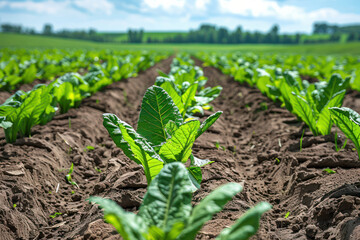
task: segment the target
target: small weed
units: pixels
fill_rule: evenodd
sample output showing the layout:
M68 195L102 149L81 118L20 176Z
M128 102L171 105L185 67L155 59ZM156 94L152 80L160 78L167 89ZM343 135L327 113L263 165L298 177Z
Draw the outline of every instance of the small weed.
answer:
M65 177L66 181L70 184L75 186L78 187L77 183L73 181L72 180L71 173L72 175L74 167L73 163L72 163L68 173Z
M89 145L90 146L87 146L84 150L84 152L89 151L91 151L95 149L94 147Z
M338 152L346 147L347 141L348 140L347 138L340 149L338 146L338 138L340 137L337 133L336 131L334 138L335 142L335 150Z
M329 168L325 168L327 169L323 169L323 171L328 173L329 174L333 174L337 172Z
M220 145L218 141L215 143L215 147L218 149L220 149L221 148L224 152L226 150L225 146Z
M96 104L99 104L100 102L100 100L98 98L96 101Z
M63 213L57 212L56 212L52 215L50 215L50 218L54 218L53 219L58 216L62 214Z
M71 118L69 116L68 121L69 129L71 129Z
M14 203L13 206L14 210L17 206L17 204Z
M268 106L266 102L262 102L261 104L260 102L260 106L261 110L266 111L264 110L268 110Z
M280 162L281 162L279 158L275 158L275 162L276 164L280 164Z
M284 217L285 219L289 217L290 213L289 210L285 215Z
M304 128L300 139L300 153L302 150L303 139L305 131L305 130Z
M95 166L95 170L99 173L101 173L101 169L96 167Z
M70 146L67 151L67 153L69 156L72 152L72 148Z
M72 189L71 194L75 194L75 191L73 190Z

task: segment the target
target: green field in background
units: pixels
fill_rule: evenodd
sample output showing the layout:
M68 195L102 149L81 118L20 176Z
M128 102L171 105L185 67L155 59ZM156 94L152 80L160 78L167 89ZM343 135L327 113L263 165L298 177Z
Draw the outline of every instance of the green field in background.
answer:
M260 53L277 53L282 54L286 53L303 54L330 55L334 54L343 55L360 55L360 42L344 43L327 43L317 44L295 45L256 44L237 44L239 45L223 44L136 44L114 43L99 43L88 41L58 38L54 37L37 36L14 34L10 34L0 33L0 48L53 48L76 49L102 49L125 50L145 50L168 51L173 51L177 52L181 51L194 52L202 51L223 52L232 52L236 51Z

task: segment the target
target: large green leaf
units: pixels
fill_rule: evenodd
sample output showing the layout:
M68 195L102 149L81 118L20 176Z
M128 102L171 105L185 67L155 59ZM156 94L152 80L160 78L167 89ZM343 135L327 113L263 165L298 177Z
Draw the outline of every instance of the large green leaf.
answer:
M191 204L192 191L191 184L189 179L188 172L183 164L179 163L166 164L163 169L157 177L152 182L149 187L139 211L138 216L142 217L148 226L154 225L161 229L166 233L170 232L175 224L181 223L185 223L190 215L192 207Z
M360 115L352 109L344 107L340 108L334 107L330 109L331 113L331 117L334 122L346 136L348 138L354 143L358 153L359 158L360 160Z
M54 85L53 92L54 90L53 95L60 107L60 111L61 113L65 113L69 111L70 108L74 106L74 104L75 98L73 85L69 82L65 82L58 86Z
M300 96L294 93L290 94L289 93L291 105L293 106L293 110L295 114L296 114L307 124L314 135L318 135L318 133L316 127L316 122L314 117L313 112L307 101Z
M325 135L331 134L330 133L332 125L332 121L330 112L329 108L332 107L340 107L342 104L345 94L345 90L343 90L335 94L335 95L327 104L322 110L318 116L317 124L317 128L320 134Z
M219 118L222 113L222 111L219 111L209 116L200 126L197 132L196 137L197 138L201 135Z
M150 145L147 140L137 133L130 125L125 122L121 121L116 115L112 114L103 114L103 124L108 131L111 137L117 146L122 149L127 156L134 161L139 164L143 165L148 184L159 173L162 168L164 163L159 156L155 151Z
M323 108L327 106L330 101L338 94L341 92L345 91L349 84L350 79L348 78L347 77L344 81L339 74L333 74L330 79L329 82L321 82L315 83L316 90L313 93L314 99L316 99L316 106L318 111L321 112Z
M186 122L179 127L173 134L169 140L168 138L166 142L161 147L159 153L162 159L168 163L173 162L181 162L185 163L189 158L191 154L193 144L196 138L197 131L201 123L197 120L193 120L195 121L190 121Z
M182 99L174 88L171 83L167 81L162 84L161 87L162 88L167 92L174 102L175 104L178 108L181 114L184 112L184 104L182 103Z
M165 126L170 120L174 121L179 126L183 121L182 117L178 109L169 95L161 88L157 86L151 86L146 92L142 102L137 131L140 135L144 136L148 141L154 145L158 145L166 141L167 138L165 130Z
M185 112L184 110L183 117L184 117L186 112L189 107L191 107L192 103L192 102L195 98L196 93L198 86L198 84L192 84L185 92L181 97L182 98L182 102L184 106Z
M212 218L214 214L215 214L222 210L226 203L231 200L234 196L242 190L242 185L235 183L229 183L218 188L212 192L207 196L194 208L190 217L188 220L188 224L182 233L177 239L195 239L195 237L198 232L206 222Z
M265 202L261 202L254 207L249 210L238 219L230 228L224 229L216 239L219 240L247 240L256 233L259 227L259 222L261 217L265 212L270 210L273 207L269 203Z
M104 217L107 222L113 225L124 240L135 240L133 239L142 240L146 240L145 236L147 231L147 227L141 217L136 216L135 214L130 212L126 212L118 205L113 201L109 199L106 199L98 197L90 197L88 202L99 204L102 209L103 207L104 213Z
M40 88L32 91L29 95L29 96L34 95L38 95L39 99L35 107L31 107L31 110L30 110L23 112L24 116L22 118L20 125L20 129L21 133L25 136L30 136L32 127L40 123L41 119L41 116L50 105L52 101L52 97L49 93L49 92L45 86L44 86Z

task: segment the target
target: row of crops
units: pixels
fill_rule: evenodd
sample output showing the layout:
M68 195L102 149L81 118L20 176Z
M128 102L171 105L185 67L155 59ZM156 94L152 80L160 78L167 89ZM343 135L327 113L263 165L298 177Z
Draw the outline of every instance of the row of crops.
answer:
M11 50L5 49L0 52L0 90L15 90L19 85L32 83L35 79L44 80L51 80L70 72L77 72L82 69L84 72L101 70L106 76L114 79L115 81L123 78L133 76L133 74L139 71L144 70L155 63L163 59L164 55L137 51L112 51L108 50L96 51L84 51L80 50L76 51L56 50L58 49L41 51L37 50Z
M332 126L335 124L345 135L349 139L354 143L360 159L360 115L353 110L342 106L347 89L360 90L360 62L358 58L354 57L333 58L329 57L316 57L312 56L308 57L297 56L268 56L260 57L253 55L242 55L236 54L223 55L203 53L197 55L206 65L215 67L221 70L225 74L232 76L237 81L248 84L251 86L255 86L265 95L274 101L279 101L291 112L298 116L307 125L314 136L330 134Z
M211 193L193 208L191 202L193 192L199 189L202 179L201 167L213 163L209 160L196 158L192 153L192 148L195 140L209 128L220 116L222 112L216 112L201 123L196 116L203 115L203 110L211 108L209 103L219 95L222 90L221 86L204 88L207 81L201 68L192 66L194 61L185 56L173 59L170 74L161 73L154 85L147 90L143 98L137 125L137 130L113 114L103 114L104 125L116 145L121 148L128 158L143 166L148 184L148 188L138 213L126 212L112 200L92 196L89 201L99 204L104 210L105 218L107 222L111 223L125 240L140 239L162 239L166 240L185 239L195 239L199 231L207 221L211 220L214 215L223 209L226 203L242 190L242 185L235 183L229 183L218 188ZM241 216L231 227L224 229L216 239L247 239L256 233L261 215L270 209L271 205L265 202L261 202Z
M228 183L216 189L195 206L191 205L194 192L200 189L203 178L203 167L214 162L207 159L201 159L195 156L192 149L196 140L216 122L221 115L221 111L216 112L204 119L204 110L212 110L211 102L221 94L222 86L207 87L207 79L200 67L194 65L194 61L186 54L181 54L172 60L170 72L159 72L153 86L147 89L142 101L136 129L112 113L103 113L103 124L115 144L129 159L142 166L147 183L147 191L137 214L126 211L112 200L93 196L88 200L104 209L104 219L115 227L123 239L161 239L166 240L195 239L205 223L213 218L235 195L243 190L243 186L237 183ZM4 129L6 141L13 144L18 138L31 137L32 126L46 124L56 116L68 112L70 108L80 107L82 100L101 90L106 86L126 78L132 77L169 55L152 52L67 51L51 50L45 51L1 50L0 81L3 90L11 91L24 84L31 84L35 80L43 80L47 83L35 85L31 91L26 92L18 90L0 106L0 127ZM352 142L360 154L360 115L350 109L341 107L348 89L360 90L360 75L358 71L360 64L358 58L348 57L343 58L288 56L263 56L231 54L227 55L200 53L196 55L208 66L214 66L237 81L255 86L265 95L274 101L281 102L283 106L296 115L308 126L313 135L328 135L335 123ZM268 202L261 202L249 210L218 235L216 239L248 239L257 232L261 216L272 208ZM66 180L72 184L71 176L73 164Z
M127 78L135 76L139 71L143 71L162 59L167 55L155 53L127 52L117 55L113 55L103 51L96 54L93 52L82 53L78 51L70 55L66 52L62 53L68 56L76 56L68 58L73 62L73 67L65 69L61 66L65 59L61 59L62 55L57 52L43 52L40 58L35 61L38 52L32 52L22 55L20 50L14 53L4 52L4 62L0 63L5 66L3 70L5 74L3 78L5 86L16 86L20 81L11 82L11 79L17 78L21 79L25 82L31 83L35 78L47 78L51 75L44 76L40 70L43 63L48 61L48 59L52 59L47 67L55 67L57 70L51 76L55 76L66 70L64 74L47 84L36 84L31 91L25 92L21 90L17 91L0 106L0 126L4 129L7 142L11 143L15 142L18 137L31 136L31 128L38 124L43 125L51 121L56 114L62 114L68 112L69 108L78 107L83 99L90 96L104 87L114 82ZM76 69L80 66L84 66L85 61L88 66L86 70L86 74L81 75L77 72L67 72ZM33 67L35 72L31 79L24 80L24 74ZM23 67L33 60L36 62L32 66ZM93 61L88 61L90 57ZM102 63L98 60L102 58ZM58 63L55 59L59 59Z

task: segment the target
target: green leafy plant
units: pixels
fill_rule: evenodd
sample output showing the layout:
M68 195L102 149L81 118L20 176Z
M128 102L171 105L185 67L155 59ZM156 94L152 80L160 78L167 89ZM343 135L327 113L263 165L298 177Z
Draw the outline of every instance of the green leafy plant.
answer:
M350 78L342 79L340 75L337 74L333 74L328 82L318 82L314 84L310 84L305 81L302 82L298 80L295 75L290 73L285 73L282 83L279 89L286 107L291 111L297 115L307 124L314 135L328 135L333 124L330 117L330 107L341 107L345 95L346 89L349 85Z
M345 139L344 143L343 144L339 149L338 144L338 138L340 137L337 132L336 132L334 136L335 146L335 150L338 152L346 147L347 141L349 139Z
M103 123L116 145L123 150L130 159L143 166L148 184L158 174L165 164L172 162L179 162L186 163L190 157L190 167L188 168L190 175L194 181L194 185L198 188L201 180L201 172L200 167L210 163L210 161L194 161L198 158L191 158L192 154L192 148L194 141L214 123L218 119L222 112L218 112L208 117L202 124L197 120L193 120L184 122L179 110L169 95L161 88L157 86L152 86L146 92L143 99L138 124L137 131L128 124L120 119L114 114L103 114Z
M345 136L353 142L358 153L359 158L360 160L360 115L352 109L344 107L340 108L334 107L330 109L331 113L331 117L335 124L345 135Z
M52 215L50 215L50 218L54 218L53 219L57 217L58 216L62 215L62 213L58 212L56 212Z
M74 164L72 163L68 173L65 177L66 181L70 184L75 186L78 187L77 183L76 182L72 180L71 174L73 173L74 168Z
M302 134L300 140L300 153L302 151L303 139L305 131L305 129L303 129Z
M329 174L333 174L337 172L329 168L325 168L327 169L323 169L323 171Z
M184 119L192 116L196 113L204 114L204 110L212 109L209 103L219 96L222 89L222 86L210 87L205 88L204 86L208 80L203 74L202 69L196 66L193 66L193 61L185 56L180 57L182 58L174 58L174 59L171 65L171 70L169 75L159 72L160 76L155 80L155 85L161 87L168 93L175 103Z
M235 183L229 183L218 188L211 193L193 208L191 203L192 193L191 183L188 177L187 171L184 165L176 162L166 165L156 177L152 181L144 198L138 214L126 212L119 206L111 200L98 197L90 197L89 201L100 205L104 210L104 217L106 221L114 226L124 240L131 240L135 239L140 240L180 240L184 239L189 240L194 239L204 224L212 218L217 213L222 210L226 203L232 199L236 194L242 190L242 185ZM226 240L235 239L239 240L248 239L255 234L259 227L259 221L262 214L271 209L271 205L263 201L249 210L236 221L233 225L228 228L224 229L216 239L221 240Z
M9 144L15 142L19 134L22 136L31 136L31 128L41 122L41 118L49 107L52 100L51 96L45 87L41 87L37 89L28 93L18 92L5 102L4 104L0 105L0 126L4 129L6 140Z

